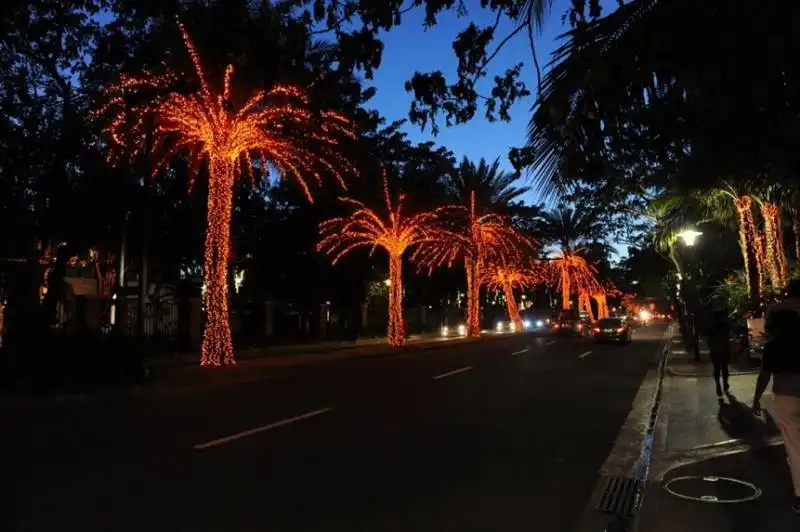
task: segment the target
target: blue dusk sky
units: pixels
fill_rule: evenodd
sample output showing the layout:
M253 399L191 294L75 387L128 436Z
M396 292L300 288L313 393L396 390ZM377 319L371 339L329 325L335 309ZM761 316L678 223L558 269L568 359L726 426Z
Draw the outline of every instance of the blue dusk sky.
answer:
M446 13L440 17L437 25L427 30L423 27L424 13L422 9L415 9L404 16L401 26L383 34L384 50L382 62L373 79L366 82L377 87L377 94L367 105L376 109L390 121L407 118L412 95L405 91L404 84L416 71L425 72L441 70L450 82L455 79L457 60L452 48L452 43L457 34L472 22L481 27L490 25L495 21L491 11L481 8L479 0L464 0L469 14L460 18L453 12ZM452 150L458 158L465 156L476 160L483 158L492 161L499 156L503 168L513 170L508 160L508 149L525 144L528 122L534 100L534 94L512 107L510 122L496 121L491 123L485 119L481 107L469 123L446 128L443 119L438 121L440 127L439 134L434 137L429 126L422 132L418 126L408 123L404 127L410 139L421 142L431 140ZM522 78L533 94L536 86L536 75L526 35L521 33L507 43L490 65L489 74L478 87L488 94L493 83L493 76L520 62L524 63ZM559 44L559 36L570 28L560 22L571 0L554 0L547 23L536 40L537 56L544 72L550 61L551 54ZM616 0L603 0L604 15L612 12L616 6ZM502 39L512 28L508 23L499 29L496 40ZM524 199L530 203L538 202L533 193Z

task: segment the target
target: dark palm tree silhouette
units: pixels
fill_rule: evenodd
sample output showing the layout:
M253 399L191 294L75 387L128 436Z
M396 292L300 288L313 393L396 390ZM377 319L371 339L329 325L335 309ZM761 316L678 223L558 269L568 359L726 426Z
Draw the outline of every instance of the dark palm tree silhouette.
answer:
M468 205L470 201L470 195L474 190L476 207L480 215L490 212L505 214L518 214L522 207L522 201L521 196L531 189L526 186L519 186L515 183L520 177L518 173L501 171L499 158L490 164L483 158L476 164L465 157L457 168L455 173L446 183L447 193L451 195L458 204Z
M570 252L582 244L601 240L602 234L602 227L595 212L590 208L579 205L569 206L560 203L554 210L544 212L540 215L536 228L538 233L543 241L557 246L564 251Z

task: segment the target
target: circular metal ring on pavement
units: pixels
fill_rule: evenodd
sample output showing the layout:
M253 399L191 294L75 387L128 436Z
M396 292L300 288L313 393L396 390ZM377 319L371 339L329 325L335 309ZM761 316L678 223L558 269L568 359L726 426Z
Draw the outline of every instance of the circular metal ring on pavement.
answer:
M736 478L713 476L685 476L671 479L664 484L664 488L669 494L682 499L699 502L721 504L735 504L748 502L758 499L762 494L762 490L753 484Z

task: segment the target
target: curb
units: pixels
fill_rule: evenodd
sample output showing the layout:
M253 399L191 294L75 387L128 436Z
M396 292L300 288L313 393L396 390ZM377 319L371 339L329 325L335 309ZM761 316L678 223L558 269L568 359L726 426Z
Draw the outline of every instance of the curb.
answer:
M671 344L677 329L673 324L669 326L656 350L651 363L655 361L655 367L651 366L644 378L635 397L630 411L619 432L609 455L598 471L600 477L579 520L577 531L586 532L595 532L601 530L619 532L631 531L636 518L636 513L641 505L642 496L649 467L650 453L653 446L653 435L659 413L666 363ZM636 480L637 486L633 495L633 509L631 515L623 515L618 512L603 510L598 507L606 484L603 480L616 479Z
M671 368L667 368L667 372L672 376L677 377L693 377L697 378L702 377L712 378L714 376L712 374L693 372L689 373L676 371ZM730 376L758 374L761 370L757 368L750 370L729 370L729 374Z

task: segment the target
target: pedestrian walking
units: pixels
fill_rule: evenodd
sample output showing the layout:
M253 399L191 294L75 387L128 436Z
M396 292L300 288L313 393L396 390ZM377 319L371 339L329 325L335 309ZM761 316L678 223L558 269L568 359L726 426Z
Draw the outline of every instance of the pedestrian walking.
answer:
M721 398L723 394L729 391L730 336L731 329L730 322L727 311L723 310L715 310L711 317L710 323L707 332L707 342L709 349L709 354L712 364L717 396Z
M789 283L786 300L773 306L768 310L765 330L768 336L762 357L762 368L757 380L753 404L754 413L759 414L761 410L760 400L770 380L773 380L773 391L777 422L782 434L796 499L792 507L795 512L800 514L800 353L797 346L800 339L800 280L795 279Z

